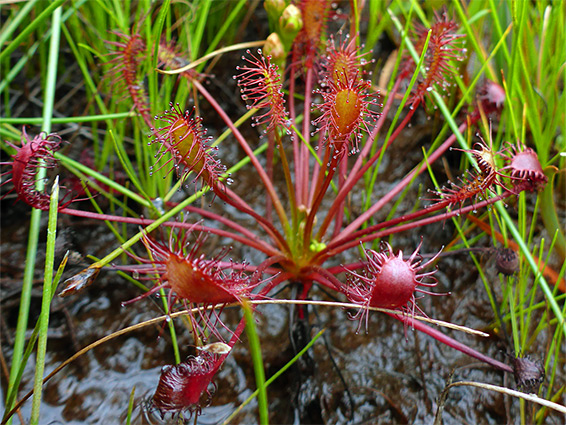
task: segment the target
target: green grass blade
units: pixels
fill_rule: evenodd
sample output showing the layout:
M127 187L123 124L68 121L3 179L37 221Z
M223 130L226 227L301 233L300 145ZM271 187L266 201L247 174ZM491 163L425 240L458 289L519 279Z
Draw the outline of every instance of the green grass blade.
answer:
M32 353L36 343L39 332L40 321L38 320L34 329L30 337L25 351L23 355L19 370L15 379L15 384L8 390L6 398L6 406L10 405L10 406L14 405L15 400L17 393L16 389L19 387L27 362ZM69 252L67 252L61 263L53 280L51 291L51 299L53 299L58 284L61 278L69 257ZM7 418L3 416L2 421L5 421ZM9 411L7 410L3 413L7 414Z
M39 417L42 393L43 376L45 365L45 359L49 321L50 308L52 296L51 292L54 266L55 244L58 211L59 191L59 178L57 177L54 183L50 199L50 204L48 222L46 254L42 303L39 321L39 333L34 384L34 393L30 423L34 425L39 423ZM58 11L60 15L60 9Z
M131 424L132 414L134 409L135 395L135 391L136 387L134 386L132 389L129 400L127 415L126 421L126 425L130 425Z
M136 116L136 112L122 112L120 113L114 113L95 115L88 115L77 117L64 117L51 119L52 124L59 124L82 123L102 121L117 119L131 118ZM22 117L8 118L2 117L2 123L8 124L33 125L39 125L43 122L43 118L27 117Z
M246 324L245 327L249 342L251 356L256 380L260 424L265 425L269 423L267 394L264 367L263 363L259 338L257 334L255 323L251 308L248 304L244 304L243 306Z
M194 59L198 57L202 39L204 34L205 29L207 20L209 15L209 12L212 2L208 0L203 1L199 2L198 13L195 26L193 26L192 31L193 38L190 40L191 46L191 59Z
M57 152L54 155L56 159L60 161L64 165L70 168L74 168L83 173L94 178L100 182L110 187L120 193L130 198L141 205L148 208L153 208L153 206L149 200L145 199L134 192L117 183L113 180L80 163L65 156Z
M533 257L528 247L525 243L504 206L500 201L495 206L508 227L508 229L519 246L521 251L534 273L550 307L558 321L558 326L562 328L562 331L566 337L566 320L546 280L540 271L538 266Z
M223 23L221 27L212 41L208 46L208 47L204 54L210 53L215 50L222 38L230 27L235 19L236 19L241 10L244 5L249 4L248 0L240 0L236 6L232 10L227 18ZM202 68L202 65L199 69L199 72Z
M66 0L55 0L35 19L22 31L18 35L13 41L0 52L0 62L16 50L19 45L30 36L32 32L60 6Z
M16 333L9 382L9 389L14 385L21 363L25 341L25 333L27 328L32 288L37 252L37 246L39 238L41 211L34 208L31 213L30 228L22 288ZM52 31L47 72L46 89L44 99L43 122L43 128L45 132L49 132L51 128L50 120L53 113L53 109L56 81L60 34L61 8L55 8L52 19ZM43 190L45 174L45 169L39 167L35 186L39 192ZM53 5L60 5L63 1L56 1L45 10L37 19L45 19L51 14ZM28 36L31 31L29 28L36 28L38 24L34 25L35 21L26 28ZM9 49L5 49L0 55L5 55ZM10 406L6 406L8 411Z
M301 357L307 352L322 335L326 329L323 329L318 332L308 344L301 350L286 364L270 378L264 383L266 387L272 383L288 369ZM225 425L231 422L237 414L259 394L259 389L251 394L228 418L224 421L222 425Z
M0 35L0 46L3 46L11 37L13 33L17 28L20 23L27 17L32 9L38 1L34 0L26 3L24 5L10 22L6 24L6 26L2 28Z

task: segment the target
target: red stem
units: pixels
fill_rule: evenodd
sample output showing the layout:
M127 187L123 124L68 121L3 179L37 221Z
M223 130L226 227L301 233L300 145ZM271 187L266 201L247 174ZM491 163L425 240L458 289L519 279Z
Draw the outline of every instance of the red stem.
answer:
M290 272L281 272L281 273L275 276L274 277L258 294L259 297L265 297L272 289L276 287L283 282L287 281L289 279L294 277L294 275Z
M278 129L273 129L275 130L268 134L268 147L266 152L266 156L267 176L270 181L273 181L273 169L274 147L274 134ZM271 223L273 221L272 217L272 213L273 205L269 196L266 196L266 206L265 204L266 211L265 215L267 220Z
M298 173L296 175L299 185L298 202L301 204L306 205L309 185L309 174L310 169L309 165L310 159L310 153L308 147L310 140L310 108L313 79L314 76L312 67L308 67L305 79L305 95L303 116L303 131L302 131L304 142L300 146L300 167L297 169Z
M442 201L428 208L382 223L377 224L352 234L338 242L333 242L314 256L313 261L320 263L329 258L339 253L365 242L369 242L382 237L408 230L468 213L492 204L498 201L507 198L515 193L507 191L504 193L484 201L451 211L402 225L379 232L374 232L381 228L390 226L400 222L410 220L416 216L426 214L432 211L436 211L447 206L448 201Z
M330 161L330 164L327 175L325 172L325 168L321 169L318 180L316 184L316 196L313 203L310 207L305 226L303 237L303 247L308 247L312 236L312 230L317 211L332 180L338 163L342 156L347 154L344 149L342 152L335 152ZM331 149L329 147L326 151L324 160L323 161L323 166L327 164Z
M281 255L280 251L260 240L255 236L252 238L240 235L224 230L212 227L202 225L200 227L203 231L232 239L271 256L276 255ZM105 220L113 222L117 222L146 226L156 221L151 219L118 216L114 215L102 214L86 211L78 210L67 208L61 208L59 213L80 217L99 220ZM195 223L167 221L161 224L167 227L178 228L191 228ZM231 222L227 219L224 219L223 222ZM233 223L236 227L238 224Z
M345 285L337 279L334 275L327 270L319 266L314 266L307 269L313 271L307 277L314 280L335 291L340 292L340 288L341 288Z
M333 274L333 275L341 273L345 271L346 270L355 270L360 269L366 266L368 262L362 261L358 261L358 262L346 264L341 264L337 266L330 267L326 269L325 270L329 273Z
M353 232L373 215L392 200L392 198L402 191L415 177L427 169L427 166L437 160L456 141L456 135L452 134L446 141L427 158L427 161L423 161L423 163L408 174L390 191L371 207L367 211L363 212L360 216L344 229L332 242L333 243L343 240ZM466 129L469 123L465 122L460 125L458 130L462 134Z
M332 217L336 214L336 210L339 205L337 203L339 196L341 203L353 185L363 177L366 172L379 158L383 150L388 148L408 123L414 114L416 109L417 108L410 110L406 117L396 129L388 140L367 162L360 170L360 171L354 174L347 191L341 190L342 194L339 194L330 209L327 218ZM353 231L363 224L370 217L378 211L381 206L376 207L377 204L375 204L356 219L341 232L339 237L345 234L346 235ZM326 231L327 227L331 222L327 222L325 227L321 227L317 236L322 237Z
M257 243L263 245L266 249L273 250L274 248L270 245L265 242L261 239L255 234L246 228L225 217L204 209L192 206L188 206L184 208L184 209L190 212L196 213L200 215L205 218L208 218L223 224L229 227L238 232ZM169 206L175 206L179 204L172 202L167 202L166 205Z
M373 163L366 164L361 172L359 171L362 166L365 159L369 154L372 146L379 132L386 121L386 118L394 99L396 91L400 84L401 80L397 80L395 84L379 119L363 147L347 178L333 202L319 230L317 237L320 240L325 233L332 220L336 214L336 210L342 205L344 200L354 186L363 176L366 171ZM377 156L374 160L378 158L379 154Z
M319 177L319 173L321 172L321 168L325 168L324 163L320 155L325 155L323 148L326 143L326 149L329 149L330 147L325 138L325 134L321 131L319 134L319 139L317 145L317 149L318 157L320 160L320 165L318 159L314 165L312 177L312 181L316 181ZM316 189L315 185L311 185L309 196L308 200L307 205L312 205L314 197L316 193Z
M420 321L414 319L410 316L387 313L390 316L432 337L442 343L463 353L502 371L513 374L514 372L513 368L506 364L492 358L469 347L462 343L457 341L437 330Z
M337 206L335 217L335 225L334 227L333 238L339 234L343 224L345 197ZM338 187L342 188L346 180L346 176L348 172L348 155L339 163L339 170L338 179L339 177Z
M285 239L278 231L271 222L268 221L254 210L242 199L236 194L225 186L221 188L219 187L214 188L214 192L217 196L228 204L236 208L240 211L246 213L252 217L257 221L279 246L283 250L289 252L289 248Z
M281 275L275 277L257 296L265 296L271 289L289 278L290 274L286 273L282 273ZM236 329L233 333L228 345L232 347L239 341L239 337L242 333L245 327L245 319L243 316ZM225 358L231 353L229 352L220 357L216 365L214 374L220 368ZM257 307L256 305L252 304L248 304L253 313Z
M297 220L297 212L295 195L293 183L289 165L285 151L278 133L275 133L276 137L275 143L277 144L280 156L280 159L285 179L292 215L293 228L295 228Z
M260 266L255 266L245 263L235 263L232 261L218 261L218 267L240 271L254 272L258 270ZM271 275L276 275L281 273L281 269L279 268L264 267L261 272ZM282 259L287 257L281 256Z
M282 255L277 255L268 258L261 263L255 270L254 273L258 273L257 274L258 277L251 283L256 283L255 280L259 281L259 279L262 273L271 266L282 261L286 260L286 257Z
M288 220L279 198L276 192L272 182L254 154L244 137L234 125L232 121L210 93L197 81L193 79L193 83L200 93L204 96L230 129L244 151L256 169L265 187L267 192L271 198L276 211L285 229L289 227ZM261 221L266 221L262 216Z
M292 65L290 70L289 87L289 107L290 117L295 129L296 127L295 100L294 96L295 92L295 66ZM295 194L299 195L299 179L297 178L298 174L297 170L299 166L299 144L300 142L298 134L294 134L292 138L293 154L293 160L296 168L295 171ZM298 63L298 59L296 58L295 51L293 51L293 58L292 63Z

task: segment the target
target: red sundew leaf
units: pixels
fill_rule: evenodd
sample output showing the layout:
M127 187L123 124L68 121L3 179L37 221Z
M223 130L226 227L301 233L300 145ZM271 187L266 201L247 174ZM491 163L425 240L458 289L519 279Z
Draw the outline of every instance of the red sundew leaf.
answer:
M477 98L481 103L483 109L486 114L489 114L497 112L501 112L505 102L506 96L504 88L498 84L490 80L486 80L479 88L477 94Z
M147 123L151 122L149 114L150 109L148 100L142 80L138 76L140 68L140 60L146 53L146 46L140 34L136 33L128 35L115 31L112 33L119 37L122 41L106 41L106 43L114 47L115 50L109 53L113 58L108 63L113 65L108 74L109 76L113 78L113 82L116 86L125 87L131 100L138 111Z
M408 313L414 314L415 309L422 312L416 304L415 291L427 294L433 294L427 290L423 290L418 286L431 287L437 285L437 280L433 276L436 270L428 272L420 272L435 261L439 253L423 264L418 252L422 244L422 239L421 242L412 254L408 260L404 260L402 250L395 256L390 245L386 242L382 243L382 248L380 252L369 249L365 251L367 261L360 273L345 269L348 274L348 286L344 288L346 296L353 303L369 307L376 307L394 309L398 309ZM360 309L352 319L360 319L359 329L365 317L366 329L368 322L368 309Z
M362 68L367 62L363 57L370 53L360 54L360 48L357 44L358 37L354 37L350 40L348 33L341 42L336 43L334 36L332 34L327 44L326 53L321 65L322 69L320 81L324 85L326 79L336 83L340 80L345 83L346 79L353 80L363 73ZM342 39L342 32L340 31L338 36Z
M511 179L513 179L516 188L520 190L535 191L542 190L548 181L548 177L545 175L536 153L533 149L525 146L519 142L516 144L509 144L506 149L510 153L504 156L510 163L502 169L509 170Z
M441 197L436 202L444 202L448 206L458 205L461 207L466 201L470 200L474 203L476 198L481 197L487 199L489 192L496 193L494 187L496 185L507 191L512 191L502 183L501 178L508 177L499 171L496 165L495 157L503 152L498 152L494 153L492 147L487 145L483 138L479 135L481 142L476 143L473 149L464 150L456 148L451 149L470 153L474 158L481 173L467 171L466 177L460 178L458 184L450 182L450 188L443 187L440 191L433 191Z
M380 113L369 109L373 106L377 106L377 93L370 92L371 86L370 82L356 77L351 79L344 75L344 79L337 79L336 82L327 79L327 89L315 91L323 96L323 104L315 105L323 114L312 123L318 126L318 131L326 132L330 143L340 152L345 146L350 154L357 151L358 142L362 136L362 132L370 132L371 121L375 122Z
M160 378L155 394L152 398L152 407L159 411L163 420L165 414L170 413L174 416L187 411L191 414L200 415L201 409L201 396L206 392L210 400L212 395L207 389L220 365L220 358L214 354L204 351L198 356L190 356L183 362L174 366L163 366Z
M282 83L278 71L278 66L270 62L271 56L264 57L262 51L258 48L257 56L253 55L248 49L247 53L251 58L244 56L241 58L250 65L238 66L236 69L241 73L233 77L236 79L241 91L243 100L252 102L247 109L256 108L267 108L267 112L254 118L255 122L253 125L268 124L267 131L271 131L277 127L289 128L288 113L285 108L285 102L282 89Z
M544 364L537 360L533 360L527 356L528 357L513 357L513 367L515 380L518 388L528 393L537 393L540 386L544 380L545 374Z
M306 67L313 67L314 58L323 38L322 35L326 29L327 21L331 11L331 1L327 0L301 0L298 4L303 20L303 27L295 39L294 45L294 49L297 55L304 56L306 60Z
M171 101L170 108L161 116L155 118L164 122L168 125L153 130L154 139L150 143L161 145L156 155L158 163L168 151L172 156L161 167L172 161L175 163L174 168L181 179L191 172L195 173L195 184L199 178L210 187L214 189L224 185L220 180L220 175L227 170L214 156L215 149L208 145L210 138L206 136L206 131L202 125L202 119L194 114L194 108L183 112L179 105L174 105Z
M149 292L140 297L151 295L157 289L165 288L171 290L171 303L175 298L192 304L213 305L237 302L252 295L250 292L254 285L250 285L250 277L241 270L232 270L227 266L221 266L221 262L228 253L230 249L223 249L218 253L210 258L200 253L201 249L206 237L195 231L196 224L181 237L176 242L172 236L168 245L159 242L144 233L141 240L151 254L150 258L134 257L142 265L124 266L115 266L116 269L131 272L143 279L157 280L157 285ZM190 243L188 238L193 232L197 233L196 241Z
M14 186L5 196L15 190L18 199L35 208L43 210L49 210L50 198L48 194L38 191L36 187L37 174L39 169L54 169L57 165L57 161L53 155L61 146L63 142L60 136L54 133L47 135L43 133L36 136L32 139L28 136L24 127L22 133L21 146L17 146L7 142L12 147L18 152L12 156L13 161L0 163L3 165L10 165L11 169L1 174L2 176L11 175L11 177L2 182L2 186L7 183L12 182ZM63 208L74 200L64 197L60 201L59 208Z
M447 14L443 13L442 15L436 15L436 22L430 27L431 33L429 43L425 57L424 68L426 72L426 77L417 85L409 102L413 108L422 102L429 91L436 85L442 89L446 87L456 70L450 61L459 61L463 60L463 54L466 50L460 46L460 40L465 36L453 33L457 27L456 22L448 19ZM419 55L421 54L423 45L429 30L419 25L415 32L416 39L414 43ZM405 67L405 71L414 65L413 59L409 59Z
M240 303L245 299L258 297L251 291L257 286L263 284L258 274L254 280L246 271L246 263L234 265L231 261L227 263L224 259L230 250L229 248L221 249L216 255L212 256L201 253L206 234L196 231L198 224L194 224L179 237L171 233L168 245L155 240L143 232L142 241L149 254L149 258L128 254L135 260L142 264L119 266L114 266L115 269L132 273L135 279L143 281L155 281L153 287L141 295L121 304L127 305L141 300L157 293L162 289L167 291L167 311L173 311L177 300L187 309L191 309L189 316L194 331L202 342L207 341L213 334L218 340L223 341L223 337L220 332L221 329L232 332L222 321L220 316L226 304ZM189 237L194 231L197 235L195 242L189 242Z
M431 191L440 197L437 199L432 199L438 203L445 203L447 207L456 206L462 207L466 201L476 202L477 198L487 199L489 192L495 193L492 186L495 182L495 175L489 175L485 176L468 171L466 176L458 178L459 183L449 182L451 187L443 187L438 191Z

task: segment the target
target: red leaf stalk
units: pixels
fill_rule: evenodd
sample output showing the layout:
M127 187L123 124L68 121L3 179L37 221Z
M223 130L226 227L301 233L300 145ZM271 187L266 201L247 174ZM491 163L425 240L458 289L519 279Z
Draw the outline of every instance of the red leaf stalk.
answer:
M208 91L198 81L194 81L194 85L213 107L233 133L234 136L252 163L273 203L275 209L284 229L289 229L289 223L284 209L273 185L266 172L256 157L246 140L222 108ZM255 218L260 223L283 250L289 251L287 243L274 226L263 217L258 214L234 193L227 188L224 193L216 193L223 200Z
M514 369L510 366L475 350L449 337L438 330L431 327L411 317L406 317L395 315L396 314L385 313L396 319L405 322L413 328L418 330L434 338L440 342L478 360L490 365L495 368L508 373L514 373Z

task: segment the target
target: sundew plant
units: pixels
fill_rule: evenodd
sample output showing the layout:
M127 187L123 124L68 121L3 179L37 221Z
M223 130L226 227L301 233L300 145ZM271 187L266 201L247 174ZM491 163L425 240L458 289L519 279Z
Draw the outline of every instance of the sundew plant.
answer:
M158 2L57 1L2 6L1 67L2 198L3 290L3 422L44 423L60 419L90 423L234 423L484 422L559 423L564 414L565 307L564 160L565 8L553 2L454 2L443 5L406 2L301 0Z

